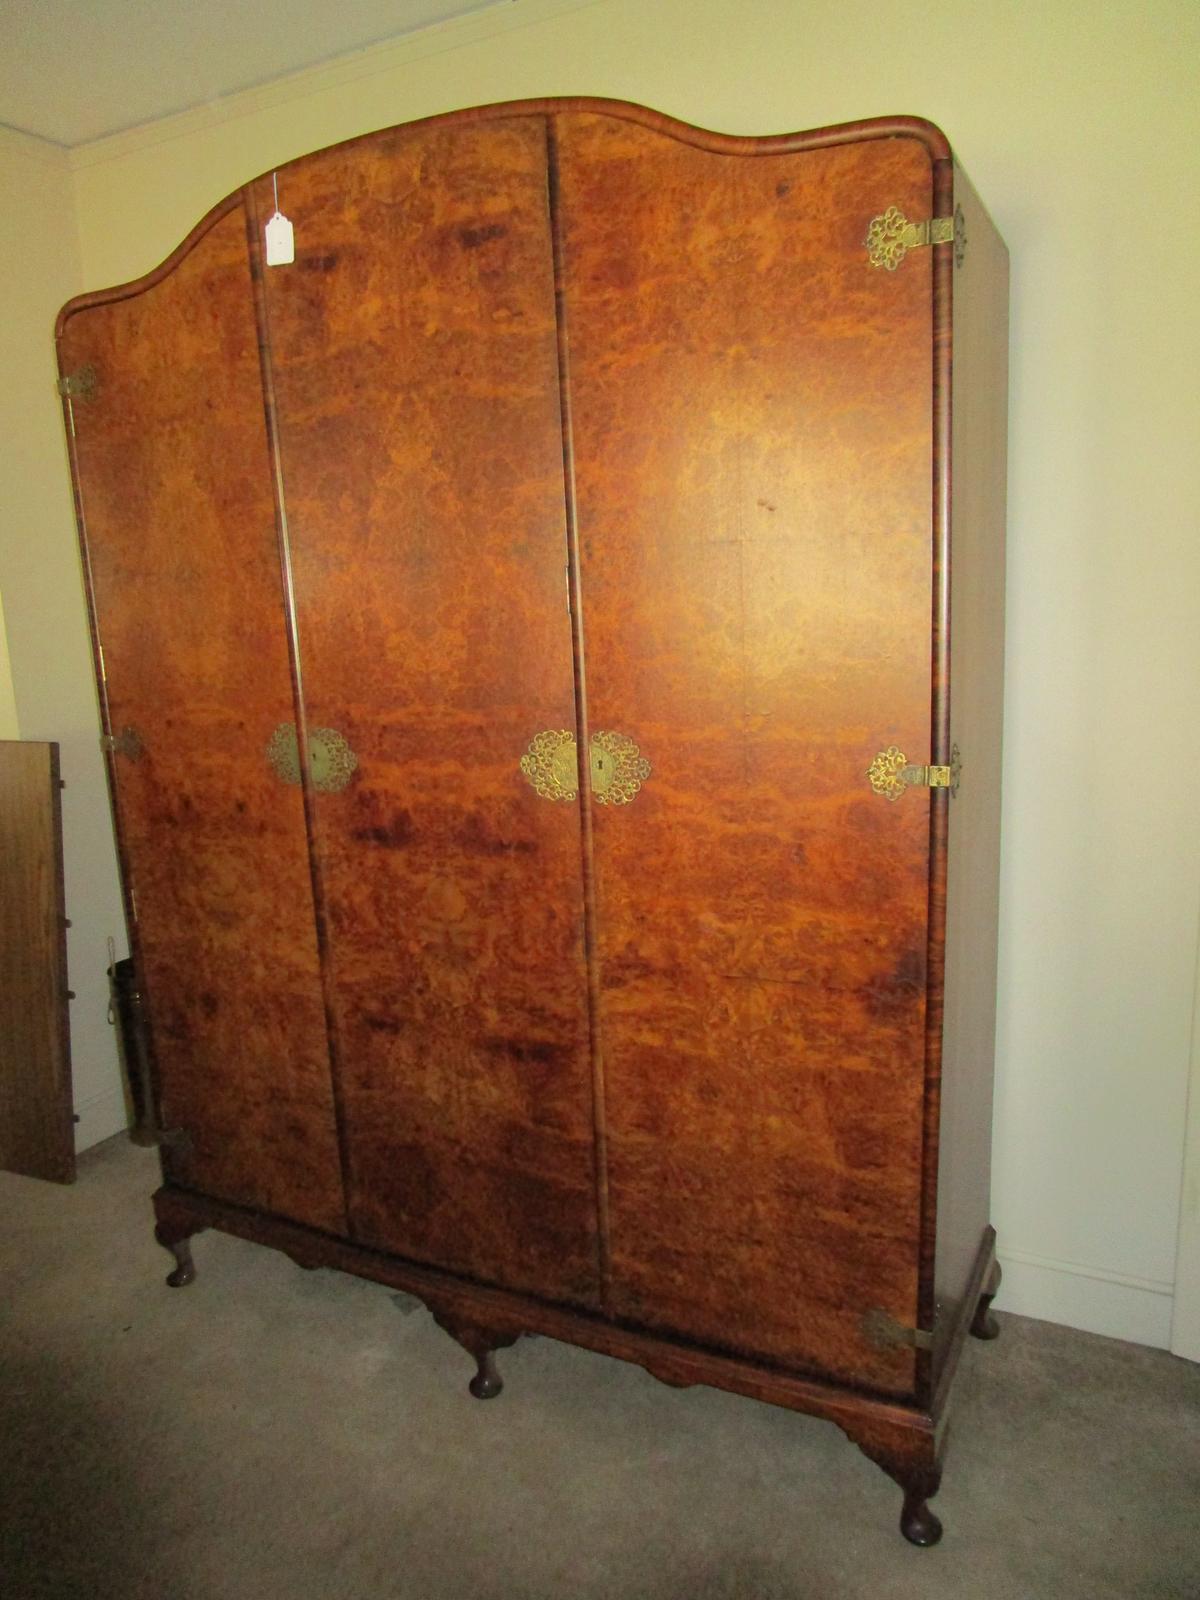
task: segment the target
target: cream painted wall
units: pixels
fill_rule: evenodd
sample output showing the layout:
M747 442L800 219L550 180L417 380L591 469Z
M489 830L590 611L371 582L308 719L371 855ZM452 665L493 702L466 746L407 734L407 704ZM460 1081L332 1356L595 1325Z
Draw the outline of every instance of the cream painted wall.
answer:
M22 738L60 743L65 867L70 983L77 996L71 1005L71 1044L78 1145L81 1149L125 1127L126 1115L112 1029L108 1024L107 941L111 935L124 954L125 936L101 755L80 567L75 538L60 407L54 389L53 321L60 303L83 287L70 170L64 151L35 139L0 129L0 280L5 286L4 316L0 319L0 432L5 462L0 478L0 575L11 677L4 672L4 651L0 648L0 717L8 690Z
M1013 322L1008 710L994 1208L1007 1274L1001 1305L1154 1344L1168 1342L1180 1182L1200 864L1194 785L1173 776L1158 748L1184 738L1200 713L1198 478L1194 266L1200 255L1194 206L1200 9L1190 0L997 0L988 7L966 0L685 0L522 1L73 153L84 284L90 288L143 273L171 249L209 205L254 173L345 136L465 104L539 94L588 93L635 99L716 130L768 133L890 112L923 113L945 128L1006 235L1013 258Z

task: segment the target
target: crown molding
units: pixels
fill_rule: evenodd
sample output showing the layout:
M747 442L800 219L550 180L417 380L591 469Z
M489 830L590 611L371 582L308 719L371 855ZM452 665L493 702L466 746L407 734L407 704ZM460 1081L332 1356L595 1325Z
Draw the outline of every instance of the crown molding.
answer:
M343 56L155 121L62 150L73 171L116 160L135 152L289 103L331 91L350 83L402 69L430 56L452 52L495 36L537 26L560 16L603 4L605 0L500 0L495 4Z
M0 122L0 149L10 154L67 172L71 167L71 152L64 146Z

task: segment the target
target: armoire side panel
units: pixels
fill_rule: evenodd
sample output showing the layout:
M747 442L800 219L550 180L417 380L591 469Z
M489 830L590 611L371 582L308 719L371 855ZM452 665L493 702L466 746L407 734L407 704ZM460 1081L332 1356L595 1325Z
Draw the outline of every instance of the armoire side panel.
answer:
M307 721L343 735L358 761L347 787L314 797L355 1238L480 1279L586 1305L598 1298L592 1107L580 869L579 802L540 798L519 765L538 732L576 728L544 119L528 117L400 129L280 169L279 202L295 226L295 265L262 268ZM255 187L261 222L275 204L270 179Z
M963 781L949 808L947 918L934 1292L942 1310L937 1331L948 1335L967 1287L988 1221L996 1003L1003 700L1008 318L1008 260L1006 248L962 169L955 166L955 204L962 212L967 247L953 276L952 485L950 553L950 708L952 737L962 751Z
M931 760L931 253L915 251L896 273L870 268L863 243L869 220L893 204L920 220L932 204L929 150L916 139L878 140L794 154L721 155L613 118L587 114L555 118L575 447L589 725L633 738L652 771L630 804L594 806L601 1042L605 1064L614 1309L632 1321L902 1396L913 1389L913 1350L878 1347L864 1332L864 1316L879 1310L911 1328L916 1320L922 1138L929 793L918 788L894 804L872 793L865 773L876 753L895 743L913 763Z
M164 1152L169 1176L185 1187L340 1232L344 1207L301 794L273 772L266 750L277 726L293 721L294 709L244 217L239 207L226 213L156 285L70 314L60 337L60 368L69 375L91 367L95 389L70 400L73 462L109 726L118 739L111 766L126 893L156 1065L161 1121L185 1135Z

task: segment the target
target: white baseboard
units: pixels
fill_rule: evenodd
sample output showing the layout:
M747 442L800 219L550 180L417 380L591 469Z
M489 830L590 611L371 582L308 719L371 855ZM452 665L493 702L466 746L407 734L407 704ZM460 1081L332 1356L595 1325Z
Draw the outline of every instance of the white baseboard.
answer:
M1170 1347L1174 1284L1137 1278L1083 1265L1049 1259L1025 1252L1000 1250L999 1257L1004 1275L1001 1290L995 1302L997 1309L1073 1327L1114 1338L1159 1348Z
M119 1086L75 1105L75 1113L78 1119L75 1125L75 1148L77 1154L126 1129L130 1125L123 1089Z

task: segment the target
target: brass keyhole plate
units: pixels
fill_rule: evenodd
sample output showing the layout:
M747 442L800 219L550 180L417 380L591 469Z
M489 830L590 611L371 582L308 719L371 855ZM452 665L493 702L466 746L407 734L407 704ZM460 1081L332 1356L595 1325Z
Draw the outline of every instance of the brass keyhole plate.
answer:
M358 760L345 738L336 730L328 728L313 728L308 731L309 762L313 787L323 792L338 792L346 787L358 766ZM274 730L266 750L268 761L278 776L288 784L299 785L301 780L297 733L293 723L282 723Z
M652 774L650 764L640 753L639 747L626 735L609 731L597 731L590 736L589 769L592 793L598 804L616 805L629 803L639 793L642 782ZM521 771L538 794L553 801L572 801L577 798L579 787L578 750L574 735L569 729L545 730L535 736L519 763Z

